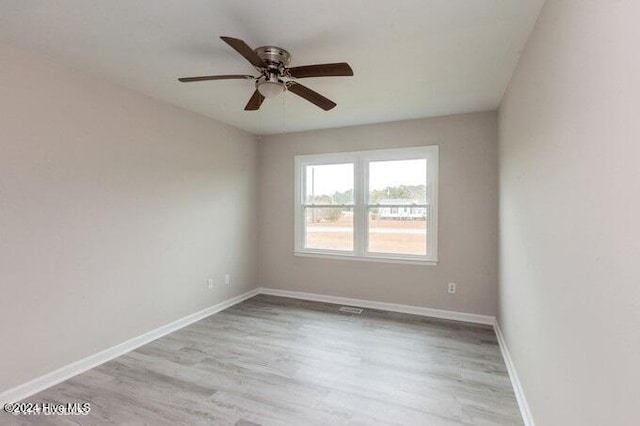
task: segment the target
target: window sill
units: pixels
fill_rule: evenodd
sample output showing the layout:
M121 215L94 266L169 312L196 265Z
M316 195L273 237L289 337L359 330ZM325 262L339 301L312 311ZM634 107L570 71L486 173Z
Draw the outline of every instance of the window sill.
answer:
M293 251L294 256L301 257L320 258L337 260L358 261L369 262L388 263L405 264L409 264L427 266L438 266L438 260L426 260L407 257L379 257L369 256L365 257L361 256L345 254L331 254L318 252L298 251Z

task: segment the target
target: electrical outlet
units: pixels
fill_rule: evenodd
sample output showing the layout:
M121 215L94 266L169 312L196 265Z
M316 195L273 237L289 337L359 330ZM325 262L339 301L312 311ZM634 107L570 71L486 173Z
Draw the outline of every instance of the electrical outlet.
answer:
M212 279L208 279L208 287L209 289L213 289L214 285L214 280Z
M224 281L226 285L230 284L230 274L226 274L224 277Z
M456 292L456 283L451 282L449 283L448 284L448 293L451 294L455 294Z

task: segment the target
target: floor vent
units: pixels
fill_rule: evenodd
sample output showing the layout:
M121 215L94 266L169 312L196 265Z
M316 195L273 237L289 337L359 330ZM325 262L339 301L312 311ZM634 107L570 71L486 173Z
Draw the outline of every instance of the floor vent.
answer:
M340 307L339 311L348 313L357 314L361 314L363 311L363 309L354 307L343 306L341 307Z

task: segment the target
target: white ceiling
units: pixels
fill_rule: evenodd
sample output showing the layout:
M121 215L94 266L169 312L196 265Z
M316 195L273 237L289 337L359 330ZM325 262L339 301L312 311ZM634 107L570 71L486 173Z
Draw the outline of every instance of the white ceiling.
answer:
M544 0L326 0L318 1L270 0L118 0L102 1L0 0L0 38L34 49L44 51L53 57L127 87L257 134L336 127L494 109L498 107L503 93ZM303 83L335 101L339 105L327 113L292 94L266 101L259 112L246 112L242 110L253 92L252 81L236 80L182 84L175 80L180 76L237 73L254 73L251 65L218 38L223 35L244 39L250 46L277 45L292 52L292 66L345 61L352 66L355 76L305 79Z

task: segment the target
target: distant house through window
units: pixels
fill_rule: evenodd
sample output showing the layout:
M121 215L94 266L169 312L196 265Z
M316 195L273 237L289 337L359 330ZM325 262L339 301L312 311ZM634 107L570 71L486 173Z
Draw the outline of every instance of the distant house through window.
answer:
M437 261L437 205L438 149L437 145L412 148L298 156L295 160L296 174L295 251L296 255L328 257L340 257L364 260L371 260L433 263Z

